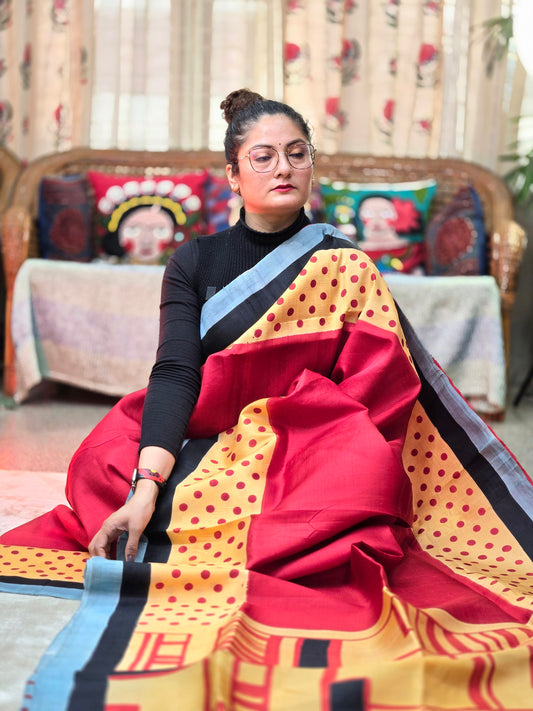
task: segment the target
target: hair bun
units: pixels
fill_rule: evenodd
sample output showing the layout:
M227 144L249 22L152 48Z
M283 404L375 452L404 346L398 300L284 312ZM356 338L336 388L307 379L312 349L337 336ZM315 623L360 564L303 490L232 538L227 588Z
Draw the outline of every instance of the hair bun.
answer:
M220 107L222 109L224 118L228 124L232 121L235 115L251 104L265 100L261 95L246 88L243 88L232 92L221 102Z

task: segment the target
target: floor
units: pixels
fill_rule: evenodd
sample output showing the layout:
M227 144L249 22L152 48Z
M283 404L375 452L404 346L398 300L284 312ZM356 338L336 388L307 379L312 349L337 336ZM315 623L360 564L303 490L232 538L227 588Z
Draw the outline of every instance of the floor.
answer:
M19 406L13 406L9 400L0 398L0 470L14 470L44 472L66 472L71 457L82 440L115 403L117 399L62 386L46 384L34 393L32 399ZM533 381L524 394L518 406L513 406L512 401L518 388L512 388L509 394L509 402L504 421L489 423L491 427L515 455L524 468L533 476L533 444L531 437L533 430Z
M10 400L0 398L0 483L2 487L2 503L0 507L0 533L51 508L62 501L65 476L69 461L81 441L114 404L115 399L61 386L47 384L37 390L31 400L15 407ZM0 637L2 641L3 660L0 670L0 711L16 711L20 709L26 681L55 637L76 611L79 604L77 601L1 593L0 598ZM517 407L513 406L511 398L504 422L491 423L492 428L514 454L525 470L533 476L533 382ZM515 396L517 388L510 393L510 398ZM23 634L28 630L32 630L32 634Z

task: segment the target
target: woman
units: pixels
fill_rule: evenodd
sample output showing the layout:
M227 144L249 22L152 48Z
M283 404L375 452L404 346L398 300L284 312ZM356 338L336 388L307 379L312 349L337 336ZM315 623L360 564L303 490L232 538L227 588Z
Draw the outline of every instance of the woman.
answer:
M533 486L513 458L470 410L412 334L373 263L329 225L309 225L303 207L309 195L314 154L307 125L293 109L245 90L231 93L223 104L228 124L226 147L228 181L245 203L236 227L182 246L168 264L163 285L160 346L147 391L125 397L93 431L72 459L67 490L73 510L63 507L3 537L0 564L6 560L4 584L77 592L83 587L79 551L87 546L92 556L86 565L82 607L27 690L45 709L162 708L198 709L533 708L530 668ZM126 534L125 563L109 559L121 534ZM126 504L134 466L140 470Z
M219 290L283 242L309 223L302 208L310 195L314 154L309 128L300 115L282 103L262 101L260 95L247 91L235 91L221 105L229 125L225 143L228 179L233 192L240 194L245 204L239 224L214 238L209 237L189 242L170 259L164 281L161 316L161 334L157 361L152 373L145 404L138 469L146 469L159 475L158 480L138 479L134 494L122 508L106 520L89 545L90 554L109 557L111 545L121 533L127 531L126 560L134 561L140 536L152 515L160 485L167 480L174 466L177 453L200 388L200 368L203 358L200 336L200 311L210 292ZM176 349L176 337L185 346Z

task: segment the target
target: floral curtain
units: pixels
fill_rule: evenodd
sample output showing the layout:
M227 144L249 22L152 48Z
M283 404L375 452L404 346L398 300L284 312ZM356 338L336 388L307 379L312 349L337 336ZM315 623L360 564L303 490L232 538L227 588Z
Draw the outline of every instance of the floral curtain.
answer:
M523 92L523 69L505 55L498 61L489 61L484 23L488 19L510 14L512 0L286 0L285 23L285 98L312 120L319 149L327 153L343 151L381 155L434 157L439 156L461 156L497 169L499 156L510 138L510 116L519 111Z
M386 2L345 0L314 2L303 0L288 0L286 14L286 99L308 114L311 110L320 148L329 154L339 150L376 154L425 155L436 152L440 126L438 118L442 95L440 76L442 64L442 4L425 0L399 0Z
M90 46L92 15L92 4L70 0L50 0L39 2L9 0L0 4L0 142L24 160L29 160L39 155L64 149L76 144L88 143L88 107L90 100Z

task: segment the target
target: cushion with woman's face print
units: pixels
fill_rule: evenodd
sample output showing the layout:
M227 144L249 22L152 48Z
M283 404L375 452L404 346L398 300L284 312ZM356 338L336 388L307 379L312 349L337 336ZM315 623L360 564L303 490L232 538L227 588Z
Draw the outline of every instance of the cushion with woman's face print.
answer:
M198 235L207 232L204 217L204 189L208 175L207 171L179 175L146 177L137 175L120 176L99 172L89 171L87 176L93 192L95 211L96 255L102 258L140 264L164 264L177 247Z
M347 183L336 181L320 180L325 222L332 224L345 234L370 256L382 272L398 271L408 273L420 271L424 261L424 236L432 201L437 187L436 180L429 179L396 184L382 183Z

